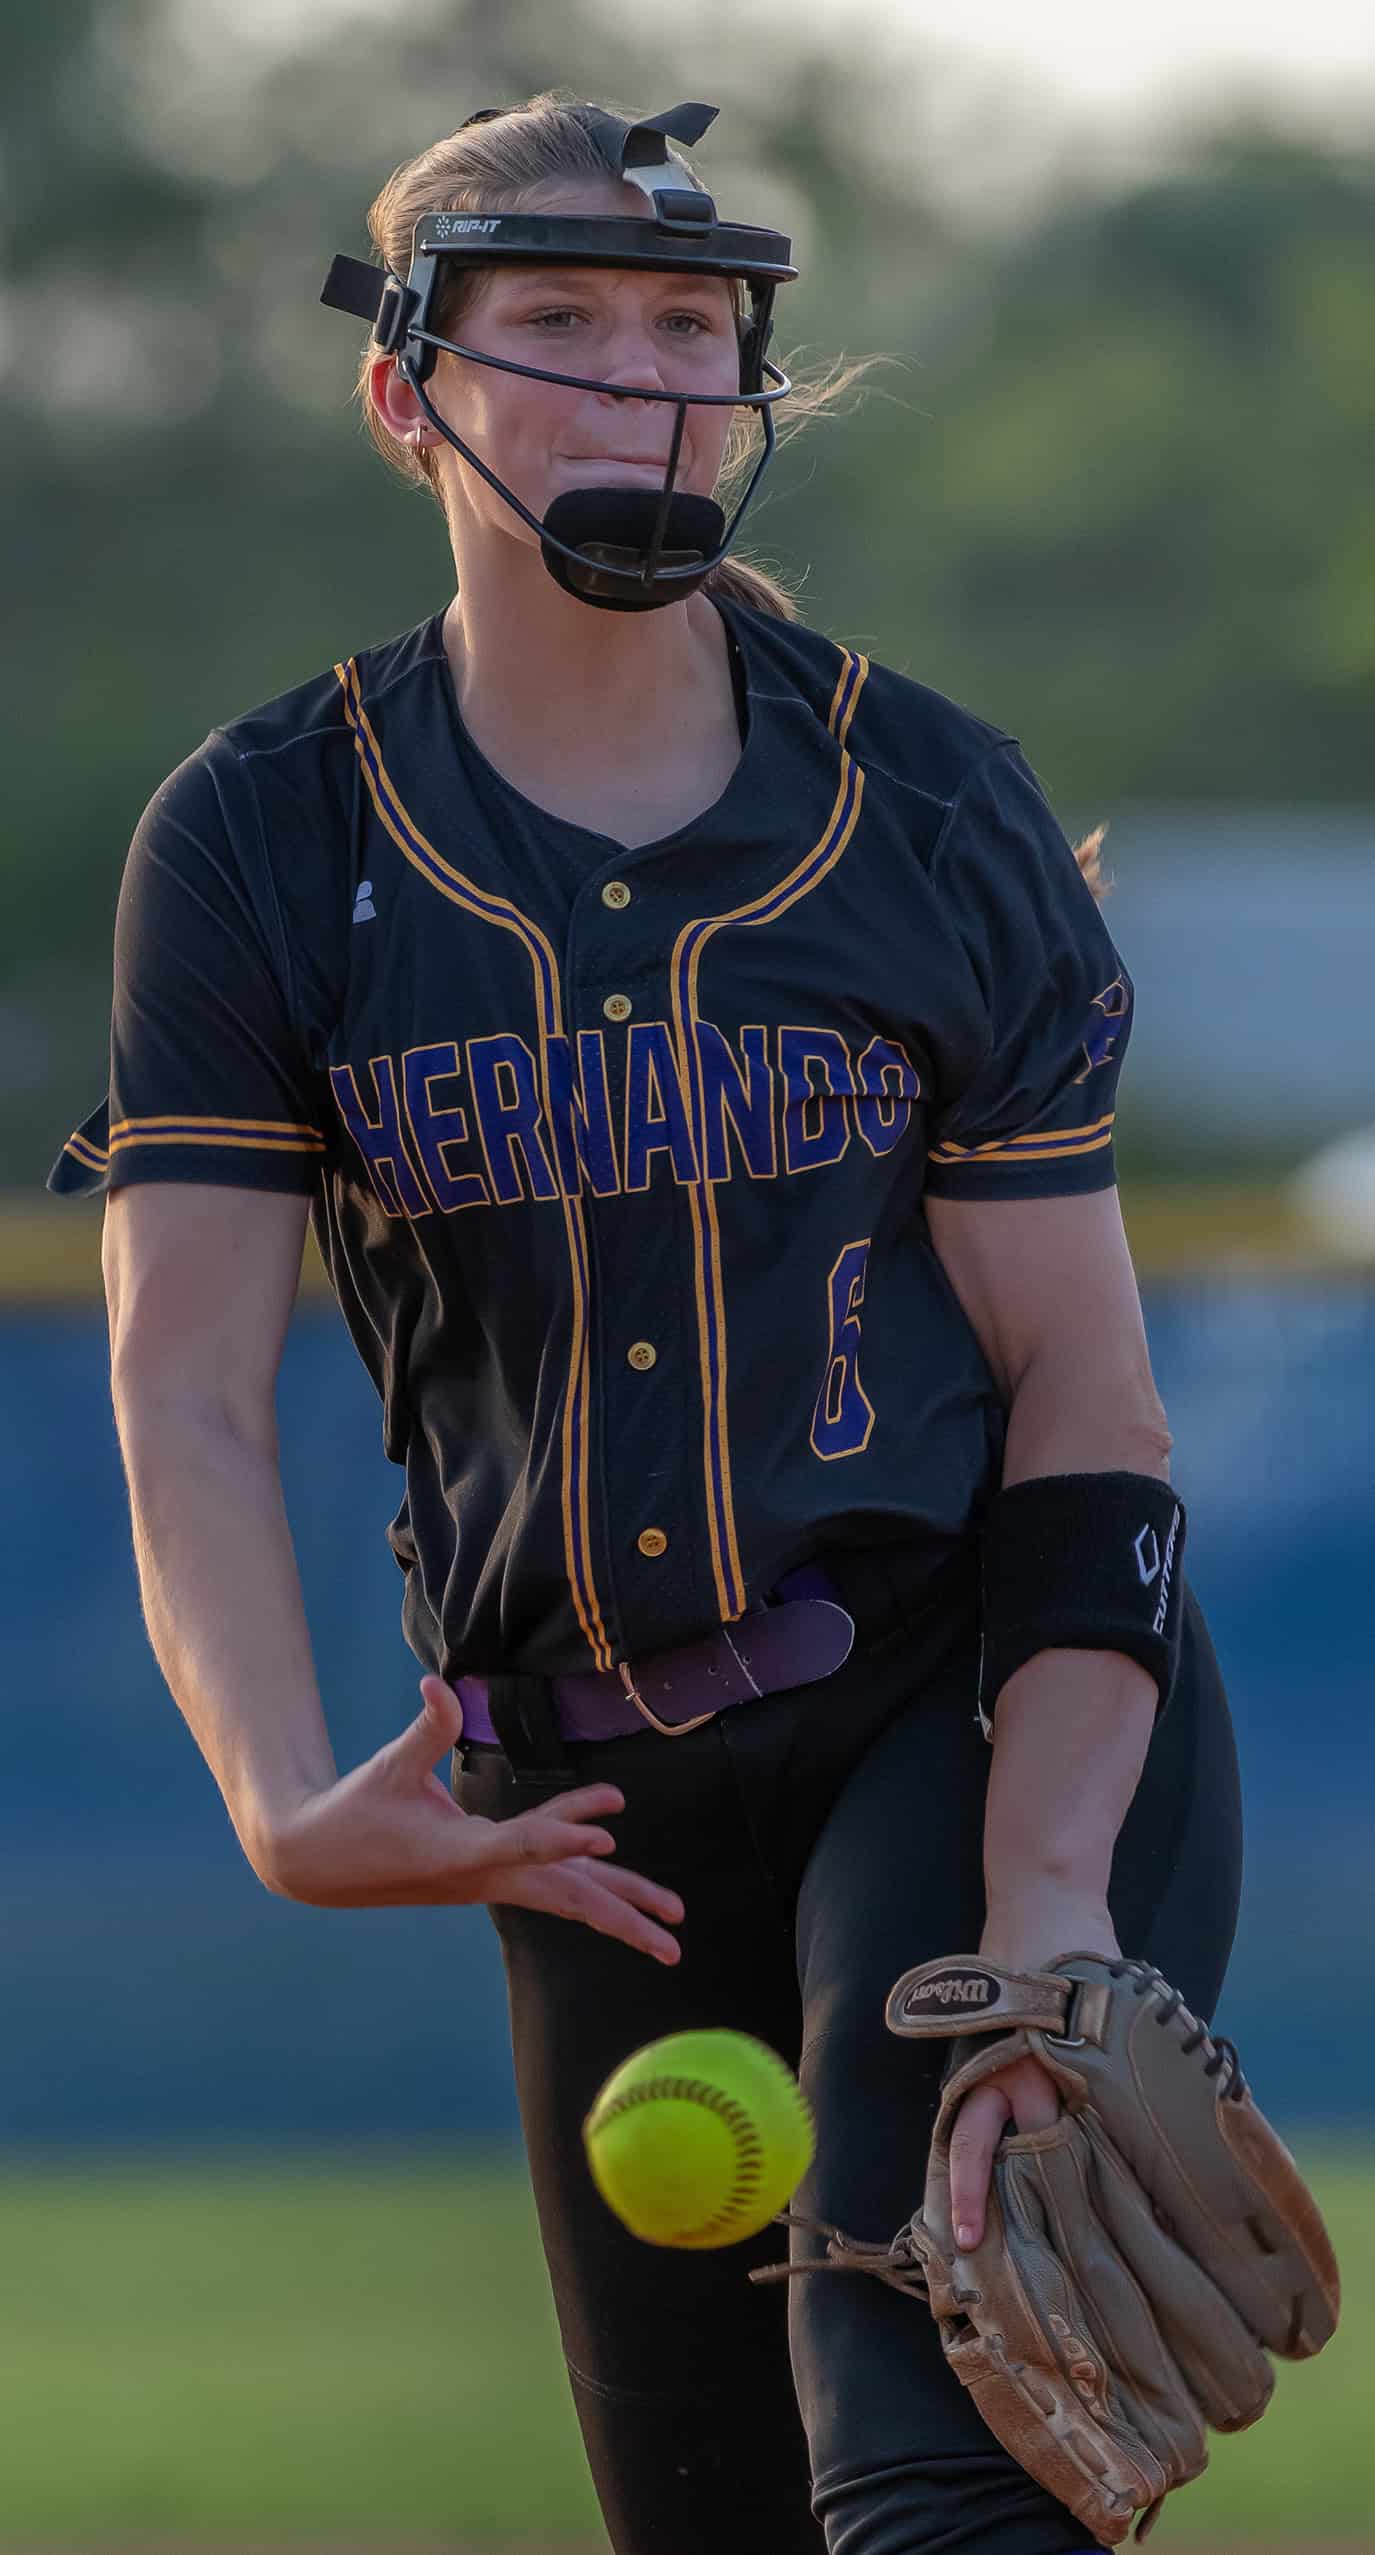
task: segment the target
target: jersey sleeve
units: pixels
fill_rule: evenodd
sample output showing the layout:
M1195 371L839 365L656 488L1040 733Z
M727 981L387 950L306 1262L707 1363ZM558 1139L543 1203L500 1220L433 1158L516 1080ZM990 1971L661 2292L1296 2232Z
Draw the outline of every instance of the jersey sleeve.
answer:
M227 741L215 735L171 775L151 800L135 832L124 871L116 917L108 1096L69 1138L46 1184L57 1194L89 1194L138 1181L167 1180L303 1193L315 1189L326 1148L318 1086L293 1018L291 961L255 796L244 764Z
M930 1129L926 1188L933 1195L981 1200L1084 1193L1114 1186L1113 1129L1117 1080L1131 1025L1133 988L1072 850L1018 746L1009 740L981 761L960 792L933 857L932 876L946 920L967 961L965 1019L942 1059Z

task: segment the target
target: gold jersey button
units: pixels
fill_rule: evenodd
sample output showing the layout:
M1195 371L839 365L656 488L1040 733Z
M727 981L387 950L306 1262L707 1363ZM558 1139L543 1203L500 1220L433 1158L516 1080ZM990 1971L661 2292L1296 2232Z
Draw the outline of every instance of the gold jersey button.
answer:
M618 880L613 880L604 884L601 893L603 904L614 910L620 910L626 907L631 900L631 890L625 882Z
M667 1550L668 1538L664 1531L656 1527L648 1527L641 1531L637 1539L639 1551L647 1557L659 1557Z
M605 998L602 1008L605 1016L613 1022L623 1022L631 1016L632 1006L630 999L621 994L612 994Z
M627 1352L628 1361L632 1367L640 1371L647 1371L655 1365L657 1358L657 1350L651 1342L642 1340L632 1344Z

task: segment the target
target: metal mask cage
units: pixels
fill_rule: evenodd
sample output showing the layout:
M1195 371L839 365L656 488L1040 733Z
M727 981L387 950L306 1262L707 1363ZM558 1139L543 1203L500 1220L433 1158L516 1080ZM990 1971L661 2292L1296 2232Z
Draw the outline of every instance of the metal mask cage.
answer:
M595 592L582 574L573 589L614 607L618 589L626 609L691 592L724 559L777 442L771 409L793 386L767 355L777 285L796 276L788 237L761 226L721 223L708 193L677 184L663 136L676 123L711 121L713 110L693 107L626 130L621 147L623 175L641 186L647 201L645 217L437 211L415 225L408 277L344 256L335 257L320 298L325 304L371 322L378 353L392 356L435 429L540 537L547 565L563 584L566 566L585 572L589 556L531 513L437 411L424 386L433 375L439 353L548 384L673 406L678 413L649 545L632 566L601 554ZM739 319L740 382L735 392L694 394L598 380L492 355L437 332L432 322L444 264L474 269L546 265L718 276L744 285L748 309ZM708 556L670 564L666 538L687 411L691 406L746 408L760 415L764 446L739 502Z

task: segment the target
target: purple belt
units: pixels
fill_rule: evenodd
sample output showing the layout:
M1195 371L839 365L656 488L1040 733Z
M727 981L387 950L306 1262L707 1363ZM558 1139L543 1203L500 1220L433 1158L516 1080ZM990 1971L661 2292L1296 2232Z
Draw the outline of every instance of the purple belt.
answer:
M651 1729L671 1738L701 1725L735 1703L817 1681L835 1672L848 1657L855 1637L854 1618L836 1601L833 1584L822 1566L809 1563L782 1579L776 1601L750 1609L744 1616L697 1641L606 1672L575 1672L551 1677L559 1730L569 1741L603 1740ZM463 1706L464 1740L500 1745L489 1709L486 1678L462 1674L453 1681Z

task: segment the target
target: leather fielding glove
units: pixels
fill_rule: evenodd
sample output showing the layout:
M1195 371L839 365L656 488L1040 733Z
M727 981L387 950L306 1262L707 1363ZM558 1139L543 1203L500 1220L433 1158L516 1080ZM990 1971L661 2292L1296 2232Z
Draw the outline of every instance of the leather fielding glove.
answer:
M1264 2412L1275 2382L1267 2354L1306 2359L1331 2338L1339 2313L1339 2271L1320 2214L1287 2149L1255 2106L1230 2043L1210 2036L1160 1974L1144 1962L1068 1953L1037 1972L1015 1973L973 1954L929 1962L902 1975L890 1993L885 2019L900 2037L952 2039L921 2208L888 2246L859 2243L828 2227L825 2261L778 2266L782 2274L829 2267L862 2269L928 2300L948 2362L1008 2451L1106 2547L1149 2532L1168 2493L1207 2465L1206 2430L1240 2431ZM950 2144L961 2101L986 2076L1029 2055L1056 2081L1063 2109L1051 2128L1005 2136L995 2154L982 2241L967 2254L955 2247L950 2202Z

